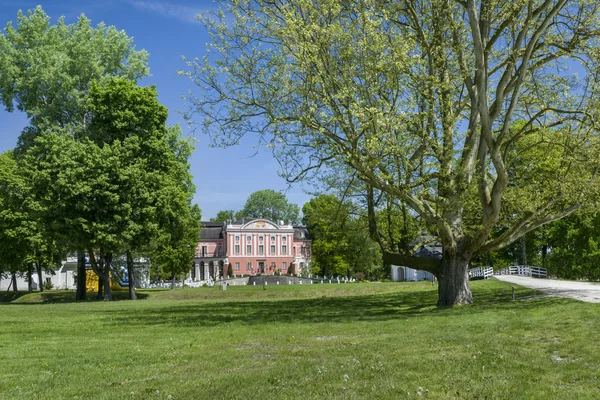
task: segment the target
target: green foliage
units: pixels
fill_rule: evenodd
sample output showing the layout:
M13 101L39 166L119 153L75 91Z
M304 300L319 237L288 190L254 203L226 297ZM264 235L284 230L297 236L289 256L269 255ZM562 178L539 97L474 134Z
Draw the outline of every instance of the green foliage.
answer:
M149 74L147 63L148 53L144 51L136 51L131 38L113 26L107 27L102 23L95 27L91 26L91 21L82 14L75 24L66 25L62 16L55 25L50 25L50 18L39 6L25 15L19 11L15 25L9 22L0 38L0 99L9 112L16 108L27 113L34 128L25 132L36 135L42 129L57 125L64 127L74 124L81 124L87 111L86 94L93 81L98 81L108 76L117 76L134 81ZM25 135L21 138L21 145L28 145L30 138Z
M210 219L211 222L222 222L233 221L236 219L235 216L235 211L233 210L222 210L218 212L216 217Z
M228 277L232 277L233 276L233 272L232 265L231 263L228 264L227 275Z
M312 273L326 275L345 275L359 271L374 271L381 268L381 255L377 244L370 239L365 218L351 218L351 204L341 202L335 195L321 195L312 199L303 206L303 222L309 230L312 240L311 250L312 256Z
M254 192L249 196L242 210L236 214L236 218L264 218L276 222L283 221L286 223L296 224L299 219L299 207L295 204L290 204L284 195L271 189L267 189Z
M568 217L549 226L548 229L546 245L548 245L549 251L544 264L548 268L548 272L562 278L586 278L600 281L600 214L594 209L584 209Z

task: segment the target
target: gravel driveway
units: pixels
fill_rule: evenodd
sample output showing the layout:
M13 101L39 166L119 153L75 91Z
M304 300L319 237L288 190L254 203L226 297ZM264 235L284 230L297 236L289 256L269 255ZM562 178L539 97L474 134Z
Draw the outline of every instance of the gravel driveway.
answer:
M543 291L551 296L572 298L586 302L596 303L600 303L600 284L585 282L567 281L548 279L542 279L513 275L497 275L495 278L502 281L513 283L518 285Z

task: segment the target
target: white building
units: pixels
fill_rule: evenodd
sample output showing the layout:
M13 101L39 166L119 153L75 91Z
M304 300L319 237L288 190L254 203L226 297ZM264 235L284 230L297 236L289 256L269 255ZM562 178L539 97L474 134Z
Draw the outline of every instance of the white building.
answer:
M428 271L418 270L404 266L391 265L391 281L420 281L427 280L431 281L436 277ZM441 247L433 246L423 246L413 255L417 257L431 257L441 259Z

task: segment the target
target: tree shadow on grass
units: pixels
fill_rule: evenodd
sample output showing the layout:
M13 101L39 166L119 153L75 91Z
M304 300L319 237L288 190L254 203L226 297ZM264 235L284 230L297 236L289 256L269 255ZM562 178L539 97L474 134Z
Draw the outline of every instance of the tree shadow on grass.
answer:
M307 299L295 299L248 301L222 301L214 302L206 301L182 302L166 307L161 306L136 309L135 313L131 313L124 309L112 310L105 322L111 325L127 324L144 326L203 327L211 327L226 323L232 323L246 325L259 325L271 323L338 323L362 321L381 321L403 319L419 316L445 316L467 314L474 314L495 309L500 310L540 308L563 301L559 299L544 298L532 300L526 300L537 292L522 288L518 292L518 301L512 301L512 294L510 290L496 287L488 289L478 289L476 296L476 304L451 308L439 308L434 306L438 296L435 291L401 291L383 294L341 297L327 297Z
M5 296L0 295L0 305L36 305L43 304L66 303L79 303L103 301L97 299L97 292L87 292L88 301L76 301L76 292L69 290L50 290L52 291L36 292L31 293L25 292L20 292L12 296L4 295ZM129 295L128 291L113 291L113 301L118 301L129 300ZM148 293L137 293L138 299L142 300L148 297Z

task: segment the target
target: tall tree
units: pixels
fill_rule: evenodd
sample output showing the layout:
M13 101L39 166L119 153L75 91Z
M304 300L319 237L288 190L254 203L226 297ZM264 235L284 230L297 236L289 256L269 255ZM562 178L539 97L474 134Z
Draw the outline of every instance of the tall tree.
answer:
M249 196L242 210L235 216L245 218L263 218L271 220L277 223L281 221L294 224L298 222L299 218L299 207L295 204L291 204L283 194L270 189L255 191Z
M200 97L189 99L191 110L203 117L203 125L221 145L233 145L244 135L255 134L273 150L289 180L296 181L340 162L355 172L357 178L410 208L442 242L442 260L408 257L389 247L383 252L387 262L429 270L439 278L439 306L472 303L467 267L474 254L500 249L540 226L562 218L579 208L598 187L597 172L600 162L598 142L600 3L584 0L377 1L373 0L277 3L264 0L230 0L224 13L203 20L212 37L213 56L189 62L188 76L203 89ZM517 162L512 149L531 138L530 146L520 146L522 153L561 154L546 166L545 181L523 182L508 172ZM515 210L501 236L489 236L500 220L507 197L526 197L530 203Z
M85 119L88 109L86 97L92 82L115 76L134 81L150 74L147 65L148 52L137 51L133 45L133 39L113 26L107 27L102 23L93 28L91 21L82 14L77 23L67 25L61 17L56 24L51 25L49 16L39 6L25 15L19 11L15 25L9 22L0 38L0 99L8 111L17 109L26 113L31 123L21 134L17 148L20 152L26 150L43 131L57 127L65 129L76 136L85 128ZM84 248L74 248L78 251L77 299L85 300L86 296L86 273Z

